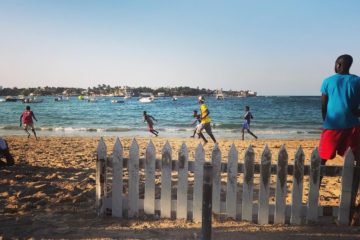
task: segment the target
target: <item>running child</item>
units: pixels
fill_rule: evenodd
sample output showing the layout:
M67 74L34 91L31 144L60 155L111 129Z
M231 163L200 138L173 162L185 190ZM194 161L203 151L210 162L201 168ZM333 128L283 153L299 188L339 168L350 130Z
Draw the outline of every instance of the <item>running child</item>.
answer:
M200 126L201 128L201 118L200 114L198 114L197 110L194 110L193 113L194 120L192 124L191 124L192 126L196 124L196 126L193 132L193 135L189 137L194 138L197 131Z
M37 120L33 112L32 110L31 112L30 106L26 106L26 107L25 111L21 114L20 119L20 128L23 124L23 127L25 131L28 135L28 138L30 138L30 133L28 130L30 127L37 141L37 137L36 132L34 126L33 119L37 121Z
M156 136L158 136L159 132L154 129L153 126L154 125L153 120L156 121L158 121L152 116L150 114L149 116L145 110L143 113L144 122L147 122L149 131L155 135Z
M245 109L245 113L243 117L245 120L242 127L242 140L244 140L244 136L245 130L256 139L258 138L257 136L250 131L250 123L252 118L253 120L253 116L250 111L250 107L248 106L246 106Z

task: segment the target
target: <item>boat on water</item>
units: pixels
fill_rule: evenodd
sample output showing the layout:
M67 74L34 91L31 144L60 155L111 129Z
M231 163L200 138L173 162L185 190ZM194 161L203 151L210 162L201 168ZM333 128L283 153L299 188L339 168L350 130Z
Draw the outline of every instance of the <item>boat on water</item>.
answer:
M225 97L221 89L216 91L216 95L215 96L216 100L224 100L225 98Z
M43 102L43 99L38 97L34 95L30 95L29 97L25 97L22 101L24 102L22 103L39 103Z
M154 101L155 99L154 95L151 93L141 93L139 98L138 101L142 103L149 103Z
M257 92L249 90L241 90L238 95L237 97L255 97L257 96Z
M172 99L172 101L177 101L179 99L175 96L173 96Z
M5 102L5 99L4 98L0 98L0 102Z
M59 96L55 98L54 101L69 101L69 97L67 96Z
M10 96L6 96L8 97L5 97L5 102L15 102L19 100L18 98Z
M124 101L122 100L115 99L111 100L111 103L115 104L116 103L124 103Z

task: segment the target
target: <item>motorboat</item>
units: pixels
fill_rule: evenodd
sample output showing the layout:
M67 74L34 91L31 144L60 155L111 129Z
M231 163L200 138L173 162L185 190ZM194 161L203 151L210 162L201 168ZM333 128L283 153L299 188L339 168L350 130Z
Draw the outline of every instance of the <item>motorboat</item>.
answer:
M25 98L22 100L24 104L25 103L39 103L43 102L43 99L41 98L39 98L35 96L31 96L26 98Z
M217 89L216 94L215 96L216 100L224 100L225 98L223 93L222 90L218 90Z
M69 101L69 97L65 96L59 96L54 99L56 101Z
M175 96L173 96L172 99L173 101L177 101L179 99Z
M18 101L18 99L14 97L10 96L8 96L5 98L5 102L14 102Z
M150 97L141 97L140 99L139 97L139 102L145 103L149 103L154 101L154 98Z
M111 103L115 104L116 103L124 103L124 101L122 100L115 99L111 100Z
M155 99L154 95L151 93L141 93L139 98L138 101L144 103L149 103L154 101Z

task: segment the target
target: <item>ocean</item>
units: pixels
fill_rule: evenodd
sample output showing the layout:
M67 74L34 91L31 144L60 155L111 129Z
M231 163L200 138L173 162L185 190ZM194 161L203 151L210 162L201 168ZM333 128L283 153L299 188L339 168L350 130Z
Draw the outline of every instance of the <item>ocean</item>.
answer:
M173 101L171 97L160 97L150 103L140 103L137 98L125 99L123 103L114 103L110 101L116 99L123 100L122 98L106 97L98 97L96 102L81 101L76 97L72 97L67 101L54 101L54 96L42 97L43 102L39 103L5 102L0 102L0 136L25 134L19 125L20 116L26 105L30 106L38 120L35 124L39 136L100 136L135 137L147 137L152 136L147 130L147 125L143 121L142 115L144 111L156 118L155 127L162 137L190 137L194 128L191 124L194 120L192 114L194 109L199 110L199 105L196 97L177 97L177 101ZM205 96L205 102L209 110L213 125L213 131L216 138L241 139L241 128L243 121L244 107L248 105L254 117L251 123L251 130L261 139L309 139L319 138L322 124L321 113L321 101L320 96L276 96L238 97L229 97L222 100L217 100L212 96ZM251 135L245 134L245 139L251 139Z

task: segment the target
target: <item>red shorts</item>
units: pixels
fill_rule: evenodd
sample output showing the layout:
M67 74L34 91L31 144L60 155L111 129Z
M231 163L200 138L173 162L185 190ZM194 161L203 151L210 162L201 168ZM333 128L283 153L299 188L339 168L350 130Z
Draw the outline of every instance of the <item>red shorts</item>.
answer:
M337 152L340 156L344 156L345 152L350 146L354 153L356 149L360 144L360 125L352 128L346 129L330 130L332 129L324 129L321 135L320 139L319 150L319 154L321 158L326 160L335 158Z

